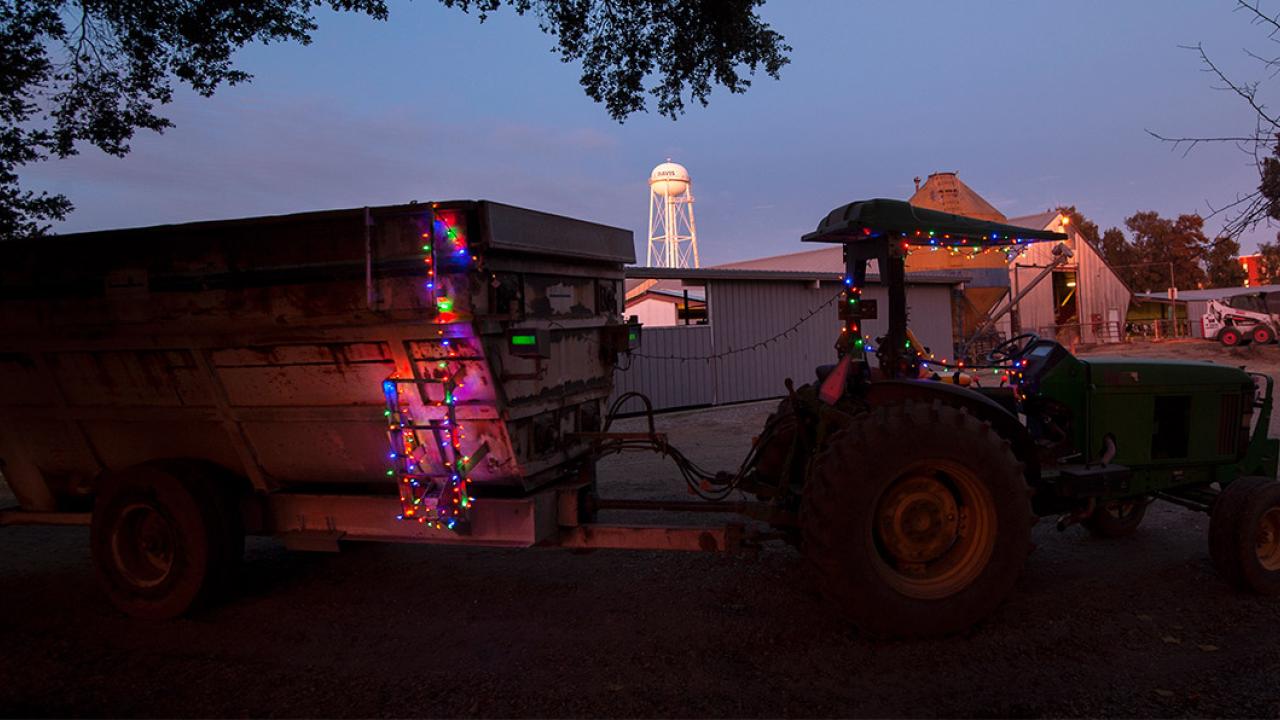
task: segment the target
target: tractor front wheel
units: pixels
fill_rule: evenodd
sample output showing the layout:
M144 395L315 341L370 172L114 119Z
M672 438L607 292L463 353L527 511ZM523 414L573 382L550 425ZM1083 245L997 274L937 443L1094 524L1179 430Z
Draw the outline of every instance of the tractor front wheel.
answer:
M1082 523L1088 531L1096 537L1110 539L1126 537L1133 534L1143 520L1148 503L1145 497L1128 500L1111 502L1099 506Z
M1223 329L1219 332L1218 339L1225 346L1232 347L1242 344L1244 337L1241 332L1234 327L1228 327Z
M1216 569L1222 577L1235 587L1263 595L1280 595L1280 482L1265 477L1242 477L1231 482L1220 494L1213 505L1210 521L1210 554Z
M931 636L962 631L991 613L1010 592L1030 551L1031 512L1023 469L1013 454L1009 442L967 411L938 403L904 402L859 415L832 438L815 460L802 494L801 524L804 552L815 567L823 591L865 634L881 637Z

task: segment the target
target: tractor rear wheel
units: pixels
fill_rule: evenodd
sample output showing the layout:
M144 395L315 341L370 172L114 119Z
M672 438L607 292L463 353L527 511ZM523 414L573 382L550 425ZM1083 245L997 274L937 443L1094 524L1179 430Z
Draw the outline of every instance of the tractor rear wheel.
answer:
M1280 595L1280 481L1262 477L1242 477L1228 484L1215 501L1211 513L1209 538L1211 558L1219 574L1235 587L1263 595Z
M1145 497L1128 500L1111 502L1100 505L1082 523L1088 531L1096 537L1110 539L1126 537L1133 534L1143 520L1148 503Z
M815 567L823 592L866 634L883 637L931 636L962 631L989 614L1008 596L1029 554L1032 518L1023 468L1014 456L1009 442L986 423L962 409L941 404L907 401L855 416L847 427L838 432L815 459L803 490L801 516L804 552Z
M1244 337L1241 332L1234 327L1228 327L1221 330L1218 335L1218 340L1225 346L1232 347L1242 344Z
M1258 325L1252 331L1250 337L1252 342L1262 345L1269 344L1275 340L1275 336L1270 327L1263 325Z

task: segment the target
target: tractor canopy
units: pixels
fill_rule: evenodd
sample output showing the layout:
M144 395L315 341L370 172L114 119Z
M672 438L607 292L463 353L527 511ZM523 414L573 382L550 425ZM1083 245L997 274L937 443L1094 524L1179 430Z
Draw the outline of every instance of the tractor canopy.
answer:
M825 216L815 231L802 236L802 241L840 243L885 238L919 246L947 246L980 247L1014 245L1038 241L1065 240L1067 236L1061 233L974 219L959 215L916 207L904 201L889 199L872 199L853 202L837 208Z

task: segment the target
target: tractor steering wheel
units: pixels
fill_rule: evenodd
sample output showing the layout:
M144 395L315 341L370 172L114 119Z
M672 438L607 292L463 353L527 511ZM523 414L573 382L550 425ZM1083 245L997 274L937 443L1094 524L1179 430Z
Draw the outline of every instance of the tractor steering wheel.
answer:
M1013 362L1021 358L1040 338L1036 333L1023 333L1000 343L989 351L988 360L993 364L999 364L1007 362Z

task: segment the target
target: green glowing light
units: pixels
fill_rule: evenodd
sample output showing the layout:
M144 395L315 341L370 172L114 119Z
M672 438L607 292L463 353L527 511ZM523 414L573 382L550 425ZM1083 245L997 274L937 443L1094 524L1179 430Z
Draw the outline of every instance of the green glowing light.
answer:
M511 338L511 344L518 346L531 346L536 345L537 340L535 335L513 335Z
M454 303L453 303L452 299L445 297L437 298L437 306L439 311L444 312L450 312L453 308Z

